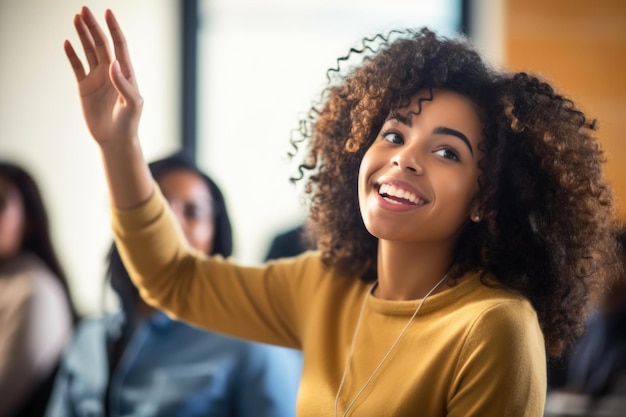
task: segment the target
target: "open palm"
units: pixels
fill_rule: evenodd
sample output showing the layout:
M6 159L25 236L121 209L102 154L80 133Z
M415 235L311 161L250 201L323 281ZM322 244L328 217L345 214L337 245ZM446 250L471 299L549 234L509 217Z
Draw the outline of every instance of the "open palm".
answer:
M138 89L124 36L112 12L108 9L105 14L105 19L110 32L114 47L115 59L113 59L107 38L91 12L86 6L74 17L74 25L81 41L89 68L88 72L69 41L65 41L64 48L77 80L83 113L89 130L95 140L101 144L127 141L136 137L143 101Z

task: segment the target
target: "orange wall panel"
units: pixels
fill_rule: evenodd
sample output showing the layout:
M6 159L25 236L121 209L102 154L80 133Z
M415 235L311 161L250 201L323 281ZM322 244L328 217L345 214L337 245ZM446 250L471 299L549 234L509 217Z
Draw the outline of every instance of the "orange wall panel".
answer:
M615 190L621 215L626 219L626 107L626 1L620 0L506 0L504 18L504 65L511 70L535 72L553 83L560 91L574 100L582 110L599 121L598 135L607 154L607 176Z

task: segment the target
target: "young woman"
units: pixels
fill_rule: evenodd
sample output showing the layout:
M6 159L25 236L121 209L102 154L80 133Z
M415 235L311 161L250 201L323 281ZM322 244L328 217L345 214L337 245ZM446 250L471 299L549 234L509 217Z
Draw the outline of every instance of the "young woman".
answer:
M300 354L296 351L248 342L205 331L171 319L144 303L132 283L114 244L108 255L108 278L120 301L121 311L101 318L86 320L79 326L61 365L46 416L54 417L132 416L141 417L220 417L285 417L295 415L295 401L301 366ZM231 224L222 192L212 180L196 166L192 159L181 153L153 162L150 166L152 174L166 198L189 245L200 253L228 257L232 251Z
M55 372L63 350L70 337L77 315L71 298L66 279L52 242L46 209L38 186L31 174L16 163L0 160L0 391L3 397L0 403L0 417L17 416L42 416L45 410Z
M361 66L330 71L330 84L300 127L308 153L301 167L310 197L310 228L317 237L317 251L255 267L242 267L220 258L202 256L184 246L159 188L155 187L142 156L137 131L142 105L123 34L110 10L104 15L116 49L113 57L105 34L89 10L84 8L73 19L89 65L88 74L69 41L64 48L75 73L87 126L101 149L113 205L114 230L120 251L146 302L195 325L240 337L302 349L304 364L297 409L299 416L542 416L546 389L546 354L558 356L579 331L592 284L617 257L610 234L614 216L612 191L603 178L601 149L593 134L593 124L569 101L539 79L526 74L502 74L491 71L466 41L440 38L428 30L396 32L364 41Z

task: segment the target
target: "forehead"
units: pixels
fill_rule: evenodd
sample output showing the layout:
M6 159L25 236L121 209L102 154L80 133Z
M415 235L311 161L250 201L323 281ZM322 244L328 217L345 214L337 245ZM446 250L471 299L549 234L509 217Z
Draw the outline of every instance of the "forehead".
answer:
M416 93L412 96L402 105L391 112L405 115L412 114L421 114L425 109L440 108L445 108L445 114L452 117L457 115L461 116L474 117L480 120L480 110L471 98L453 91L444 89L435 89L431 90L423 90Z
M0 193L6 196L16 194L14 195L19 195L19 192L16 185L5 177L1 175L0 176Z
M409 104L391 112L389 117L410 125L414 123L429 123L459 129L476 141L481 139L483 126L480 109L470 98L452 91L435 89L431 91L427 90L418 92L410 98Z
M196 172L185 168L175 168L159 175L156 180L165 193L180 195L195 195L211 197L210 189L206 180Z

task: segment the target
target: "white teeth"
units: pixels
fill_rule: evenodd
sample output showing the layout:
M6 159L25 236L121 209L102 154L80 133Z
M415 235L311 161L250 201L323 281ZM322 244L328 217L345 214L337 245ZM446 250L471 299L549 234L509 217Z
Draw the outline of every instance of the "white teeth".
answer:
M393 197L404 199L409 201L414 204L423 204L424 200L421 199L411 192L407 190L402 189L390 184L382 184L379 189L379 193L382 195L383 194Z

